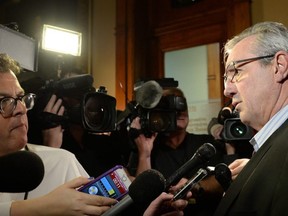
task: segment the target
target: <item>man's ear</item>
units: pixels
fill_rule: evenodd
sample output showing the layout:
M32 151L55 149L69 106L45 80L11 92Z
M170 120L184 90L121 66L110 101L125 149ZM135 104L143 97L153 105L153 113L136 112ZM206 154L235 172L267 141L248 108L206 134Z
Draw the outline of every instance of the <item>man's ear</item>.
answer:
M282 82L288 78L288 53L284 51L279 51L281 52L277 52L275 56L275 75L276 79L278 82Z

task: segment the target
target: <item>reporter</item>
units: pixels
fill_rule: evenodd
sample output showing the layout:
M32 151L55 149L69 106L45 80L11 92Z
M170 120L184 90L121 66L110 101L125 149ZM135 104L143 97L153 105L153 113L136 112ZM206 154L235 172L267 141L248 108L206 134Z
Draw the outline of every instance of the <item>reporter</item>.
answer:
M0 157L21 150L26 150L36 153L43 161L45 171L43 179L39 186L33 190L22 193L0 193L0 216L19 215L64 215L76 215L99 215L108 208L112 204L117 201L104 197L97 197L94 195L83 194L75 189L89 181L87 172L83 168L73 154L63 149L52 148L44 146L29 144L27 137L28 128L27 111L33 108L34 102L34 94L26 94L20 85L16 75L20 70L15 61L5 54L0 54L0 123L1 127L0 134ZM86 177L76 180L64 185L53 191L58 186L80 176ZM21 184L21 178L18 183Z

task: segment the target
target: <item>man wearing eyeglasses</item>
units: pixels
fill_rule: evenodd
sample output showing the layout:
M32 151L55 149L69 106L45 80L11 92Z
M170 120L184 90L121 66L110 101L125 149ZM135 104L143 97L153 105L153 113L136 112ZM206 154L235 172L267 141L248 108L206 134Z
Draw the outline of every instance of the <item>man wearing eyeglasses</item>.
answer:
M13 59L4 54L0 54L0 123L1 127L0 132L0 157L23 149L36 153L42 160L45 168L45 172L43 180L37 188L31 191L24 193L0 193L0 216L12 215L27 215L31 216L36 215L100 215L117 201L109 198L82 193L75 189L89 182L88 175L72 153L64 150L37 145L27 144L27 134L28 128L27 111L33 107L35 95L30 93L26 94L21 87L15 75L18 69ZM17 181L21 184L21 178ZM12 170L18 172L22 170Z
M224 76L224 83L225 87L224 94L232 99L232 104L239 113L241 121L258 131L250 141L254 148L255 153L231 185L219 205L215 215L219 216L232 215L287 215L288 191L288 90L288 31L286 27L279 23L273 22L263 22L255 25L245 30L241 33L227 42L224 49L224 53L226 69Z
M35 95L31 93L25 94L19 83L15 74L20 71L15 61L5 54L0 54L0 123L1 127L0 134L0 157L24 149L38 154L42 160L45 168L45 172L43 180L37 188L31 191L24 193L0 193L0 216L38 216L57 215L66 216L71 215L75 216L79 215L100 215L118 201L107 197L92 195L77 191L76 189L89 182L88 175L72 153L62 149L48 147L39 145L27 144L27 134L28 130L27 111L33 108ZM179 200L172 202L173 194L162 193L154 200L144 213L145 216L158 216L158 212L161 208L167 202L171 203L171 211L169 215L174 216L183 215L182 209L188 204L186 200ZM19 184L21 184L21 179L19 179Z

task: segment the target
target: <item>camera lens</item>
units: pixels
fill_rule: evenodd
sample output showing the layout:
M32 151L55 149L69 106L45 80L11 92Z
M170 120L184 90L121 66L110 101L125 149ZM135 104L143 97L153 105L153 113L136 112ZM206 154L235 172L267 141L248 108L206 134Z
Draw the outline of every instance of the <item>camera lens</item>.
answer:
M89 124L94 127L98 127L103 124L103 123L105 119L108 120L109 118L107 107L105 107L105 104L102 104L98 101L91 97L91 98L88 99L85 108L86 120L88 120Z
M237 138L239 138L243 136L247 133L247 126L240 122L235 122L235 123L231 125L231 130L230 130L232 135Z
M105 132L103 131L112 131L115 129L116 115L116 99L110 96L106 95L102 93L90 93L85 96L85 102L83 105L84 110L83 108L84 125L88 130Z
M166 131L169 126L171 125L171 121L169 116L165 113L157 112L153 111L155 112L150 112L149 120L150 124L151 130L157 132Z

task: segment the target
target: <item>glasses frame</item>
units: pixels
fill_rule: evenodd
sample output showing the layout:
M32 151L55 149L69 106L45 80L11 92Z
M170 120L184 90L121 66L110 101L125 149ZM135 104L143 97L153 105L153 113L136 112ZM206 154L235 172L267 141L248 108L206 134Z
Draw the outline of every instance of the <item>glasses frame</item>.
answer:
M4 118L11 116L15 109L16 109L18 100L24 105L27 110L29 110L33 108L34 104L33 103L32 107L27 108L25 101L23 101L23 97L24 98L28 96L29 98L29 96L33 98L33 100L35 100L36 94L30 93L28 93L22 96L19 96L15 98L13 97L4 97L0 99L0 112ZM12 112L6 113L5 112L2 108L2 101L6 99L13 99L13 107L11 111Z
M236 69L236 64L242 63L246 64L250 63L254 61L260 60L266 58L271 58L275 56L275 54L271 54L269 55L261 56L250 58L234 61L230 62L225 69L225 72L223 77L224 79L224 83L226 83L228 79L228 73L234 73L231 79L230 80L231 83L234 83L234 81L233 81L236 75L237 76L239 73L237 67ZM228 68L232 65L233 67L233 72L229 71L228 72Z

